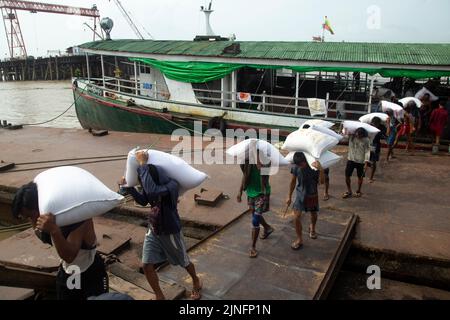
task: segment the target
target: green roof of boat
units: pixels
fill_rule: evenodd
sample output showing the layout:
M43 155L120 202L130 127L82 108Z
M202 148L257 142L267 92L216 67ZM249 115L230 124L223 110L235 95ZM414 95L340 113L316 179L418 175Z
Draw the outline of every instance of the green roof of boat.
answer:
M90 52L116 53L120 52L125 54L181 56L250 59L305 61L336 63L392 64L401 65L443 66L450 69L450 44L439 43L431 44L396 43L320 42L301 42L239 41L232 42L228 41L183 41L161 40L107 40L85 43L79 47ZM224 49L234 43L240 45L240 53L224 53Z

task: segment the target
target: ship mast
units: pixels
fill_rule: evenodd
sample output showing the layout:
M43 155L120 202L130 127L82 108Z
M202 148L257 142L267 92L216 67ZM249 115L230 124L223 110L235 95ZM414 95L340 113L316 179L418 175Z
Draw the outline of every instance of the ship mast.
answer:
M206 36L213 36L215 35L211 27L210 22L210 16L213 11L214 13L214 10L212 10L212 1L210 1L209 6L206 8L202 6L201 5L201 10L205 15L205 22Z

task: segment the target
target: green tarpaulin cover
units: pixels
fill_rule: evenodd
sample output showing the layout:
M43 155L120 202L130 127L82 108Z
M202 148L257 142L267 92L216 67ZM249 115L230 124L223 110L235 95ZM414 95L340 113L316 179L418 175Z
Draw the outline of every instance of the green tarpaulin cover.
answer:
M166 76L170 79L182 82L195 83L202 83L223 78L234 71L245 67L271 69L289 69L298 72L315 72L319 71L326 72L361 72L373 75L378 74L383 77L389 78L398 77L405 77L415 79L420 79L450 76L450 71L438 71L397 69L371 68L328 67L306 67L292 66L292 67L268 65L237 64L202 62L185 62L163 61L151 59L139 58L130 58L130 60L149 65L158 69Z

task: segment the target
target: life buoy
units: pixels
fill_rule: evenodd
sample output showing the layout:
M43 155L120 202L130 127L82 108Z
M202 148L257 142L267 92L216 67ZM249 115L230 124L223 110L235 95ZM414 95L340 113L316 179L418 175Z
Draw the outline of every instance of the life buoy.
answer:
M226 132L227 124L223 117L212 117L208 122L208 129L217 129L221 132L224 137L226 136Z

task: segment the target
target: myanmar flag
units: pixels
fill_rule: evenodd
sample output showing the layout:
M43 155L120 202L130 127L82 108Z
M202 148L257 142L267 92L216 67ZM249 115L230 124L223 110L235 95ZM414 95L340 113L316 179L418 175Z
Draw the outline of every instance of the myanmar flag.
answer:
M333 35L334 35L334 33L333 29L332 29L329 21L327 17L325 17L325 23L323 24L323 28L327 30Z

